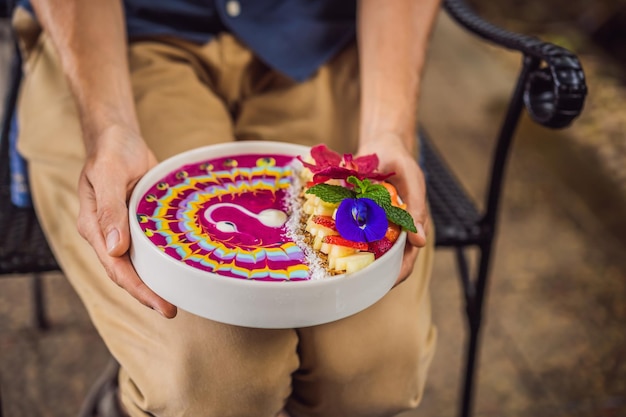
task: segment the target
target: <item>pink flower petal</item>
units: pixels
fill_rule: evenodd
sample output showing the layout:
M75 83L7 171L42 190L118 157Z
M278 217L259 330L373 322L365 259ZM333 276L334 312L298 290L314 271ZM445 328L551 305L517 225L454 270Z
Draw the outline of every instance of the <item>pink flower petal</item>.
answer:
M314 173L318 171L318 170L317 166L304 161L300 155L299 154L296 158L303 164L303 166L309 169Z
M331 150L324 143L311 148L310 154L316 164L307 163L298 155L297 159L314 174L313 179L313 183L318 184L333 179L346 179L350 176L354 176L362 180L366 178L381 181L395 174L393 173L386 174L375 172L378 166L379 161L376 154L366 155L355 158L350 154L345 154L341 156L337 153Z
M329 167L314 174L313 178L313 182L317 184L325 182L331 179L339 179L346 180L349 176L354 176L361 180L365 179L369 179L378 181L382 181L396 174L394 173L362 173L354 170L341 167Z
M359 179L363 180L365 178L378 181L383 181L392 176L395 175L395 171L390 173L375 173L363 174L359 174Z
M317 166L320 167L338 166L341 164L342 158L339 154L331 150L324 144L320 144L315 146L311 148L311 156L315 161Z
M339 154L331 150L324 144L320 144L311 148L310 154L316 163L313 164L306 162L299 156L296 157L302 164L314 173L318 172L329 167L336 167L340 166L342 159Z
M368 174L373 172L377 169L379 162L378 158L376 154L372 154L370 155L366 155L355 158L352 164L356 165L356 169L361 173Z
M317 172L313 177L313 181L317 184L327 181L331 179L342 179L344 180L353 175L358 177L358 173L353 170L341 167L329 167L325 169Z

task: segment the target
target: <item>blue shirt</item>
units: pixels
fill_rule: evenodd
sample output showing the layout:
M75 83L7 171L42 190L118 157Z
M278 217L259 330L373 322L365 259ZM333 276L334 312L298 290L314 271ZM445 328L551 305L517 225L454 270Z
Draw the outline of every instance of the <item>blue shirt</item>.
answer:
M175 36L198 43L206 43L214 36L223 31L231 32L269 66L297 81L306 79L354 38L355 30L356 0L124 0L128 34L130 39L143 36L164 35ZM21 5L27 5L28 0L20 0Z

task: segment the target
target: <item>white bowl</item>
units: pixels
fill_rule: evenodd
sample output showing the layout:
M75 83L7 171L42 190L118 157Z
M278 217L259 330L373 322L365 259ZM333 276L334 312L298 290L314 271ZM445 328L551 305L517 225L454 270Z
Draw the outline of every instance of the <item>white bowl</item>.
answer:
M136 211L140 200L150 188L169 173L187 164L215 158L245 154L263 154L308 155L309 147L285 143L264 141L245 141L208 146L185 152L167 159L150 170L137 184L130 198L129 211L131 239L130 258L139 276L155 293L180 308L197 315L213 320L234 325L261 328L297 328L317 325L341 319L359 312L374 304L391 289L399 273L407 234L402 232L393 247L381 257L365 268L354 273L313 280L299 281L258 281L227 277L198 269L177 260L157 248L143 232L137 220Z

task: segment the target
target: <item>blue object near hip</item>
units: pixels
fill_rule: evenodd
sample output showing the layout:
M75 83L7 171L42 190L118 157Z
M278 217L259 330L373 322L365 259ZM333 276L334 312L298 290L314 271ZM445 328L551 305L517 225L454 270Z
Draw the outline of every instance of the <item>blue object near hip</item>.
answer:
M11 176L11 186L10 191L12 203L17 207L26 208L32 207L32 202L28 178L27 163L24 158L20 155L17 149L18 125L15 113L12 118L9 133L9 152L10 160L9 160Z

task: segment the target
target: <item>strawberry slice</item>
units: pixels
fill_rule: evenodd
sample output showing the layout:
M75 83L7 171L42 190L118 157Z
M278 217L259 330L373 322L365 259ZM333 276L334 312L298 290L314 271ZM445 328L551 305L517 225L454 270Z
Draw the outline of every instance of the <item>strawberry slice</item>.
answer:
M367 250L369 245L365 242L356 242L348 240L340 236L334 235L336 236L325 236L322 241L325 243L348 247L353 248L359 250Z
M393 246L394 242L387 238L388 237L383 237L382 239L369 243L368 251L374 253L376 260L380 257L385 253Z
M311 220L315 223L322 226L326 227L335 231L337 230L335 224L335 222L331 216L318 215L314 215Z

